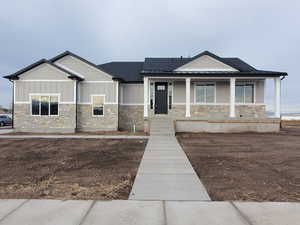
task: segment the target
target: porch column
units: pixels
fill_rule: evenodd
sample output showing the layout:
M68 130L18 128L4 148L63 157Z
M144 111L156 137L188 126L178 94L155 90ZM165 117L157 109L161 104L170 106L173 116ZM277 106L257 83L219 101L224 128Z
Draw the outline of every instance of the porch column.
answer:
M281 114L281 108L280 104L281 96L281 79L280 77L276 77L275 79L274 77L275 95L275 108L274 106L275 110L274 110L275 112L275 117L280 118Z
M191 116L190 113L190 86L191 78L186 78L186 117L190 117Z
M144 117L148 117L148 77L144 77Z
M230 78L230 117L233 118L235 117L235 84L236 78Z

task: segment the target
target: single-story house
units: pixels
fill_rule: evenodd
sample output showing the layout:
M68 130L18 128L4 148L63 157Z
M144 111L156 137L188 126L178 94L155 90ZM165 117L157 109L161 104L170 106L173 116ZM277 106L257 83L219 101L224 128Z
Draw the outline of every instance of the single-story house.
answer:
M280 119L280 94L281 80L287 76L286 72L265 71L256 69L238 58L228 58L220 57L210 52L205 51L193 57L163 58L147 58L143 61L135 62L113 62L97 65L70 52L67 51L49 60L43 59L13 74L6 76L13 84L13 109L14 127L16 131L27 132L74 132L78 130L85 131L142 130L148 131L152 119L159 118L173 120L178 131L210 131L215 132L238 131L275 131L279 129L279 119L271 119L267 117L264 96L266 79L274 79L275 91L275 117Z

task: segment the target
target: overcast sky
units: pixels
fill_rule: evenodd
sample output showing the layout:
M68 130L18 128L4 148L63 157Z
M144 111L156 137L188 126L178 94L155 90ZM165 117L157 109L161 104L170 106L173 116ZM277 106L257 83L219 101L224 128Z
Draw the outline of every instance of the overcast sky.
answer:
M282 82L282 111L300 111L300 77L298 70L300 59L300 1L294 0L201 0L131 0L78 0L2 0L0 11L0 76L8 75L42 58L50 58L64 51L69 50L97 64L103 63L114 60L142 60L146 57L162 57L193 56L205 50L211 51L219 56L230 57L239 57L259 69L289 72L289 76ZM11 99L11 86L8 80L0 78L0 105L9 106ZM266 101L270 106L273 100L273 82L268 82Z

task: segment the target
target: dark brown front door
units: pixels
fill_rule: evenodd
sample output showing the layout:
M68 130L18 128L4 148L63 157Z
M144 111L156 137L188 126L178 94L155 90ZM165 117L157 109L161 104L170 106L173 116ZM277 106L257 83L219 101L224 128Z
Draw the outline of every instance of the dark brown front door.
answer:
M155 85L155 114L167 114L168 112L168 83L166 82L156 82Z

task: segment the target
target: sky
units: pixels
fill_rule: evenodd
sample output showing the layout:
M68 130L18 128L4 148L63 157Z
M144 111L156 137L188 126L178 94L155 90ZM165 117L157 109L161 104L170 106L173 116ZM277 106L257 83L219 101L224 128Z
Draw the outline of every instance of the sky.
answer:
M5 0L1 1L0 16L0 105L8 107L11 103L11 83L1 77L15 72L43 58L51 58L66 50L70 51L97 64L101 64L111 61L125 61L142 60L146 57L168 57L193 56L203 51L208 50L222 57L238 57L258 69L288 72L288 77L282 81L282 112L300 112L300 99L298 67L300 56L300 1L294 0L187 0L92 0L28 0L24 1L16 0ZM268 80L265 100L268 105L268 109L272 110L274 95L273 80Z

